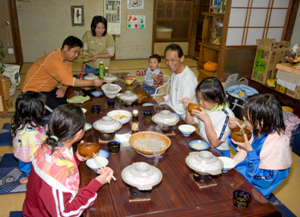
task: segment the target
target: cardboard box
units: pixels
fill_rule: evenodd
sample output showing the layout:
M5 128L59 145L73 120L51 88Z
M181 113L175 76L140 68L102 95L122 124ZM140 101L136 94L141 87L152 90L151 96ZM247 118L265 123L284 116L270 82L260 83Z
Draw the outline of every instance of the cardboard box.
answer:
M287 88L286 93L286 95L288 95L294 98L299 99L300 99L300 70L290 68L292 67L292 64L286 63L282 63L284 64L277 64L278 71L276 77L278 78L277 83L278 84Z
M283 42L278 42L277 43L275 39L271 39L265 38L267 39L257 39L257 48L255 60L253 69L251 79L259 82L263 84L266 84L267 79L272 79L276 77L276 64L279 63L284 62L284 57L290 49L290 42L282 41Z

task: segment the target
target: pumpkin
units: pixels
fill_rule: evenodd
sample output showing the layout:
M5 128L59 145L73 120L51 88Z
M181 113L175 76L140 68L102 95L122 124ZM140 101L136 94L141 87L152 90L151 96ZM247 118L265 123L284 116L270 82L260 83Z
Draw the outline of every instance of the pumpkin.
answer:
M207 71L211 71L212 72L218 69L218 64L216 63L214 63L210 61L208 63L207 61L204 65L204 69Z

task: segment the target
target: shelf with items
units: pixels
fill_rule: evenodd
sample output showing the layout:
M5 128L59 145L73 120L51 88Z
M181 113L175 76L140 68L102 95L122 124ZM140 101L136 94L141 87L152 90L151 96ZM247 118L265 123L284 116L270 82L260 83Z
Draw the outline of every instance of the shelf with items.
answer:
M202 38L202 42L199 43L200 50L199 55L199 59L197 64L198 74L198 81L200 81L207 77L211 76L215 76L215 72L209 72L205 71L203 67L206 62L213 62L218 63L217 76L219 80L223 80L223 75L224 61L226 53L226 44L227 30L229 19L229 13L226 12L230 10L231 0L227 0L226 8L225 10L225 14L214 13L210 12L212 7L209 8L209 11L205 12L201 12L204 17L203 23ZM210 5L212 5L212 1L210 1Z

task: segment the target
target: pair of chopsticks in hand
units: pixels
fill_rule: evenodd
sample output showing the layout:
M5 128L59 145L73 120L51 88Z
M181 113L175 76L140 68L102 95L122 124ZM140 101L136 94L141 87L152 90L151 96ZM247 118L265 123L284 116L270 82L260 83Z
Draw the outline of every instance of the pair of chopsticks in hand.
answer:
M101 162L101 161L97 159L97 157L95 153L93 153L93 156L96 163L99 167L104 174L104 172L102 168L103 167L104 168L105 167ZM111 174L110 174L112 177L115 182L116 180L116 178ZM106 176L108 183L110 183L110 181L109 180Z

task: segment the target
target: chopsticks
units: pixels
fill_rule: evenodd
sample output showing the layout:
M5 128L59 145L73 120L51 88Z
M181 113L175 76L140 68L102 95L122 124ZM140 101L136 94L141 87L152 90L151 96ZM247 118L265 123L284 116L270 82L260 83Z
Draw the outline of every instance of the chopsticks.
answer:
M238 126L239 128L240 126L240 132L244 135L243 127L240 125L238 121L235 121L235 122Z
M104 174L104 172L102 168L102 167L106 167L101 163L102 162L98 160L96 155L97 154L93 153L94 161L95 159L96 163L99 167ZM112 177L115 182L116 180L116 178L111 174L110 174ZM108 182L110 183L110 182L106 176Z

